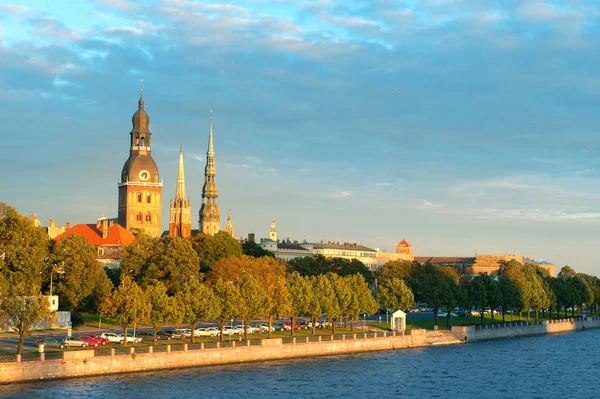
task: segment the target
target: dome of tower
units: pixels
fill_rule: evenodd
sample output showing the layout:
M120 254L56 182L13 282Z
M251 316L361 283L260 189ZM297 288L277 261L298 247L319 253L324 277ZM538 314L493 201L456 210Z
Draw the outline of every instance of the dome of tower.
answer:
M144 101L141 97L138 103L138 110L134 114L132 118L133 130L131 131L138 133L144 133L149 132L149 127L150 119L148 113L144 109Z
M160 181L158 168L155 162L151 156L144 154L138 154L140 155L135 155L129 158L124 165L122 172L122 177L121 182L159 183Z

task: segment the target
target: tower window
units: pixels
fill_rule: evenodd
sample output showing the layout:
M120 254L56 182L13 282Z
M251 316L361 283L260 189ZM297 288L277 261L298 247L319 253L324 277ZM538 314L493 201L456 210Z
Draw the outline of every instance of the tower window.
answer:
M145 145L145 139L143 136L141 139L141 146L145 147L146 143Z
M150 223L151 221L151 215L149 214L147 214L145 219L147 223Z
M151 203L151 195L152 194L148 193L146 195L146 201L147 203Z
M139 223L141 223L143 221L143 217L141 213L138 213L136 217L136 221Z
M137 202L141 203L142 201L142 193L137 193Z
M136 146L139 146L139 137L136 137Z

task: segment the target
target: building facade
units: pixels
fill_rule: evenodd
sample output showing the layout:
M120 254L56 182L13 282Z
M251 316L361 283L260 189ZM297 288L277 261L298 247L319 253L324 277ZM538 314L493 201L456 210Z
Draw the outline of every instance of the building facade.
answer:
M121 250L135 240L135 238L132 233L124 228L120 225L105 218L99 218L96 224L76 224L69 228L54 239L57 243L66 236L73 234L79 235L85 237L90 245L96 249L97 253L96 259L101 263L103 267L110 269L116 269L120 268L121 256Z
M118 223L127 230L137 229L142 230L154 237L160 237L162 184L160 179L158 167L152 157L151 148L151 133L149 129L150 119L144 108L144 102L141 92L137 110L132 117L133 128L130 134L130 155L123 167L119 184L118 211Z
M191 201L187 198L185 184L184 168L182 148L180 148L179 166L178 167L177 184L175 198L170 198L170 212L169 235L171 237L180 237L187 238L191 236Z
M276 242L278 241L277 235L276 224L275 220L273 217L270 228L269 239Z
M228 212L228 216L225 231L228 234L233 238L237 238L235 236L235 232L231 219L231 213L229 209Z
M212 112L211 110L209 133L209 137L207 155L207 161L205 169L205 181L202 192L202 203L199 215L199 228L202 233L213 236L220 231L220 212L218 204L218 188L216 182L216 169L214 161L214 148L213 141L212 118Z

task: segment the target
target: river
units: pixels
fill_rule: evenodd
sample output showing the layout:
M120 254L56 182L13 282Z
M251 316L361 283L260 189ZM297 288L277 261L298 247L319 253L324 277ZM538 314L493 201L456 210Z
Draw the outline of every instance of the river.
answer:
M162 398L273 398L483 398L589 398L600 397L596 382L599 363L600 329L581 332L477 343L464 345L368 353L330 357L163 371L0 386L0 398Z

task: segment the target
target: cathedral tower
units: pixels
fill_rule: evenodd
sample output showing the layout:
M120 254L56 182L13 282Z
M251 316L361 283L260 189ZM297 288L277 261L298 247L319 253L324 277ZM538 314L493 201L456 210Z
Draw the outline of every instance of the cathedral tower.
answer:
M234 228L232 224L231 218L230 214L231 216L230 210L228 210L228 216L225 231L228 234L233 238L236 238L234 234Z
M177 185L175 199L171 198L170 201L170 213L169 234L170 238L176 236L186 238L191 236L191 214L190 212L191 204L189 199L187 199L185 186L184 167L182 150L180 147L180 153L177 180Z
M122 169L121 178L118 187L119 191L118 208L118 223L127 229L140 229L154 237L159 237L161 233L161 205L162 183L159 178L158 168L151 154L151 133L149 129L150 119L144 108L144 102L141 89L138 109L132 117L133 128L130 134L130 154Z
M207 154L207 161L205 169L205 181L202 193L202 205L199 214L199 228L203 234L214 235L220 230L220 213L217 201L218 197L218 190L216 182L216 168L214 162L214 153L212 127L212 111L211 109L208 147Z
M274 241L278 241L277 238L277 233L276 228L275 219L273 218L271 223L270 232L269 238Z

